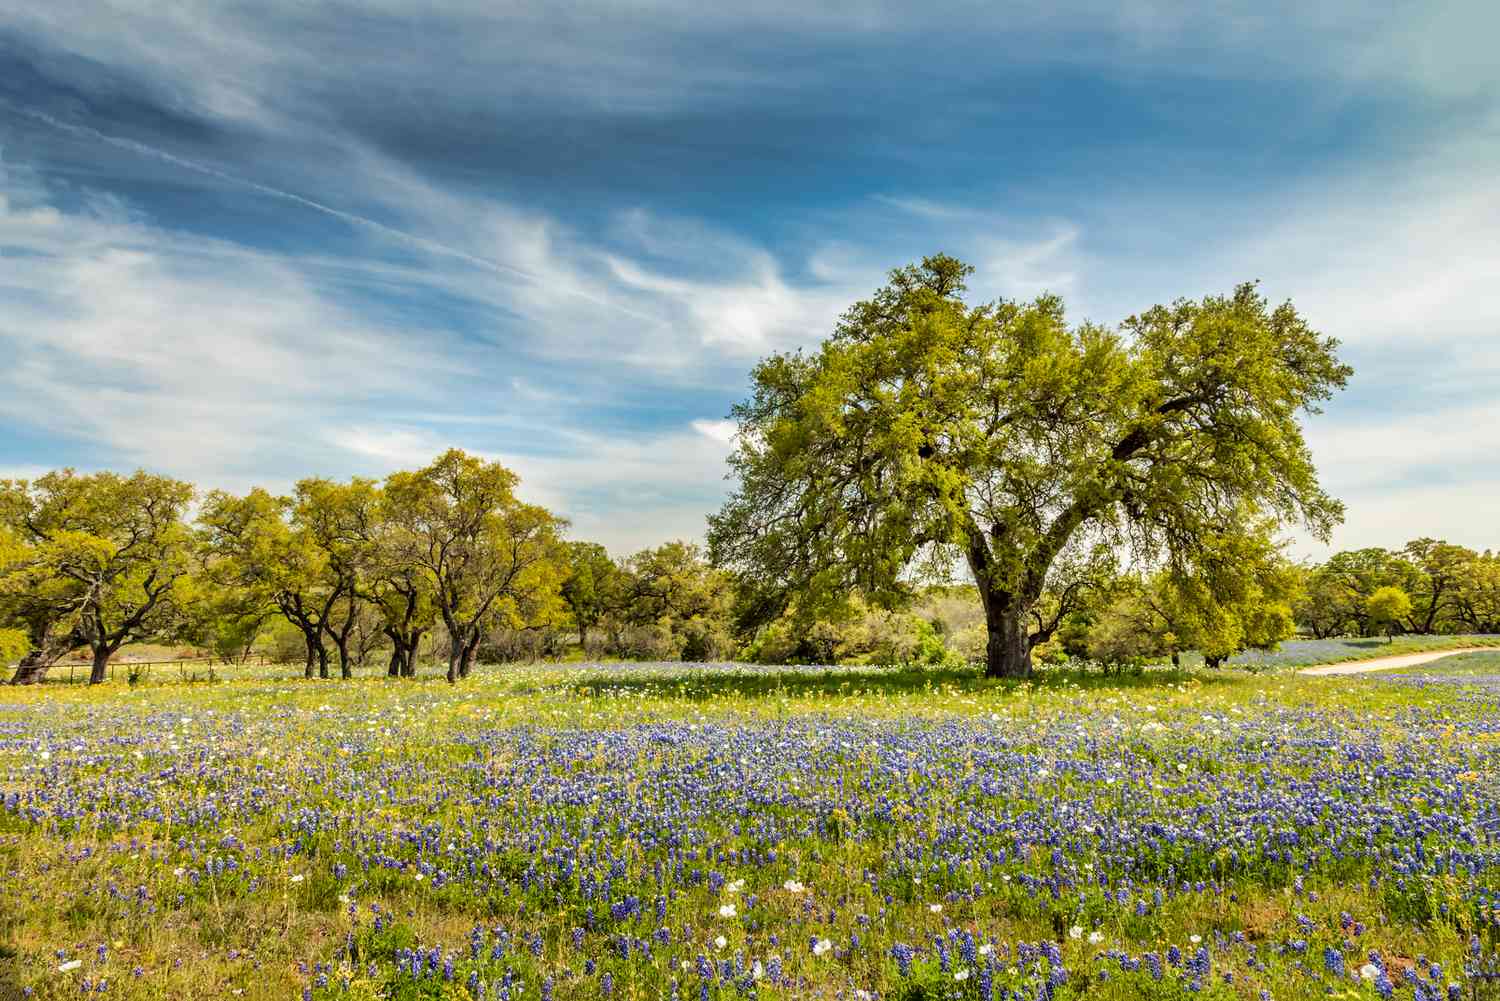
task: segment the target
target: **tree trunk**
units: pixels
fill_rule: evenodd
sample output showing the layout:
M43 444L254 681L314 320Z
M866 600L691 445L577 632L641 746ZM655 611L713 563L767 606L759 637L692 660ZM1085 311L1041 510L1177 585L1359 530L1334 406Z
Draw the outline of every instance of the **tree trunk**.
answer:
M1016 601L1004 601L997 596L986 603L987 637L985 676L993 678L1028 678L1031 672L1030 640L1025 609Z
M318 661L318 677L325 680L330 679L329 659L326 647L319 643L316 649Z
M56 660L56 656L50 656L43 650L38 649L32 651L24 656L17 665L17 669L9 684L14 685L29 685L43 683L48 671Z
M388 668L388 677L401 677L404 665L402 656L403 646L399 636L393 632L388 631L387 634L392 641L392 650Z
M460 662L462 658L464 643L461 630L453 623L448 622L448 665L446 677L450 684L456 683L460 675Z
M349 655L347 637L339 637L337 641L341 679L345 680L349 680L353 678L352 666Z
M96 685L106 681L109 661L114 651L109 645L94 647L93 653L91 674L89 680L89 685Z
M411 632L405 647L403 671L403 677L412 678L416 676L416 661L420 648L421 638L425 630L417 629Z
M304 630L304 638L306 649L304 677L309 680L314 677L316 654L316 647L312 636Z

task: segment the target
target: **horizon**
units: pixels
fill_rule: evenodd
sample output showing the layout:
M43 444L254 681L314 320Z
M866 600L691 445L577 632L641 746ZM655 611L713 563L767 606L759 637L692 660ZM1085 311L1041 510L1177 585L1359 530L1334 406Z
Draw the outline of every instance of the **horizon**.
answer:
M876 290L889 270L943 250L976 265L969 300L1060 293L1073 317L1112 325L1157 302L1221 293L1254 279L1273 302L1290 299L1356 370L1349 388L1303 423L1325 487L1348 508L1328 548L1299 537L1298 556L1437 537L1476 549L1492 549L1500 461L1480 431L1500 426L1497 275L1500 271L1500 70L1484 49L1500 12L1474 2L1390 13L1243 4L1232 17L1143 2L1107 12L1074 2L1043 16L958 8L950 19L878 5L842 5L836 14L768 7L734 16L687 6L519 8L502 18L443 4L422 18L376 8L356 18L283 3L174 11L87 2L8 12L0 25L0 339L12 358L0 386L9 435L0 475L144 467L213 488L286 490L300 476L374 476L425 464L450 445L501 461L521 475L520 493L573 520L572 533L622 553L678 537L696 541L724 495L730 406L746 394L750 367L768 352L817 345L843 308Z

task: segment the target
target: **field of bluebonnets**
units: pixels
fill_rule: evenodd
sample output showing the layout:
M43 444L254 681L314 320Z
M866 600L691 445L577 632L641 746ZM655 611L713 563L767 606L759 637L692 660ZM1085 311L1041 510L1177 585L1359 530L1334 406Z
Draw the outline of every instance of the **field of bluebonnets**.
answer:
M1500 923L1500 688L1500 655L1482 653L1378 678L1191 672L1105 679L1058 673L1016 686L957 672L737 669L652 664L482 669L471 685L367 679L324 685L266 679L5 691L0 712L0 996L167 998L985 998L1494 998Z

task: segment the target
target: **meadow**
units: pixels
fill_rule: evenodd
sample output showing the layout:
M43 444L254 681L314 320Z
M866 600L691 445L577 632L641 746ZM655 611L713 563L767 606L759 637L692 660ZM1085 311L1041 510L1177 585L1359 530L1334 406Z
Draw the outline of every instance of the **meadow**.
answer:
M1500 988L1500 653L1479 653L1377 677L1305 678L1286 671L1151 671L1121 678L1046 671L1032 683L993 682L963 671L592 664L480 668L465 686L370 677L329 684L254 674L198 684L54 685L0 692L0 997L415 999L978 998L1489 998Z

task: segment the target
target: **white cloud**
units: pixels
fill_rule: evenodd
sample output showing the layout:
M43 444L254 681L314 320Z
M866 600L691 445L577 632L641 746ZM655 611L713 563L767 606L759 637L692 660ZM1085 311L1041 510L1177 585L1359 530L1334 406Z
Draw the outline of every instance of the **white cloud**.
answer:
M732 443L738 427L734 421L728 420L700 420L692 421L691 426L701 434L715 441L726 444Z
M37 183L0 165L0 243L8 262L0 286L6 301L0 332L10 363L0 374L0 408L9 418L104 446L127 464L141 463L197 476L263 464L280 452L295 451L307 424L361 401L428 390L424 381L448 363L410 350L408 332L381 328L357 317L310 283L305 275L276 257L255 255L235 245L152 229L119 212L60 212Z
M545 454L509 450L487 451L461 436L451 438L420 429L354 425L329 429L327 441L362 457L372 474L421 467L447 447L456 446L507 466L521 476L520 495L570 517L572 537L602 542L619 556L672 539L701 540L706 526L705 515L717 507L727 488L723 476L734 425L729 421L697 420L683 428L629 436L613 436L577 431L547 443L563 447Z

